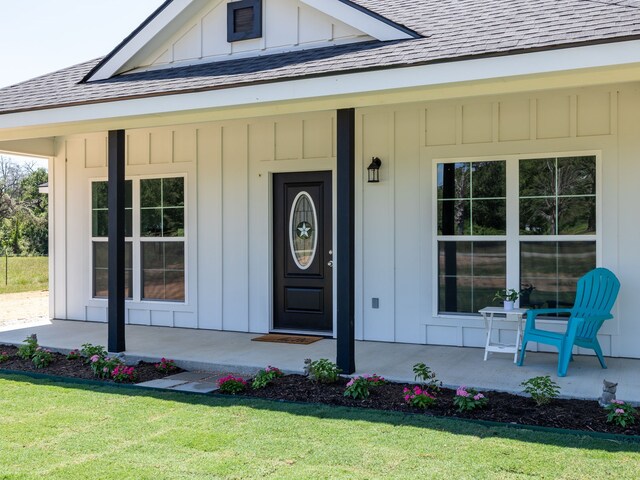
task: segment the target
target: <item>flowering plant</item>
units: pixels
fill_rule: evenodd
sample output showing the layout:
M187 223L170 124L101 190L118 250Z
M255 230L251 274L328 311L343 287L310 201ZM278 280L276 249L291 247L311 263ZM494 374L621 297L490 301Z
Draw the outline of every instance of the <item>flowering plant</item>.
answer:
M350 396L356 399L366 399L370 394L370 389L384 384L387 381L382 377L374 373L373 375L366 375L354 377L348 382L343 396Z
M154 365L157 371L167 374L176 371L178 368L174 360L162 357L159 363L157 363Z
M121 383L132 382L136 380L137 374L135 371L134 367L128 367L124 365L116 365L111 374L111 376L116 383Z
M631 425L635 423L635 418L637 411L630 405L623 401L614 399L604 408L608 412L607 419L607 423L613 423L622 427L626 427L627 425Z
M100 378L104 379L111 378L114 370L117 366L123 365L123 362L119 358L102 356L97 354L93 354L89 359L90 365L94 375Z
M221 393L230 394L236 394L241 392L245 390L247 385L246 381L240 377L235 377L232 375L228 375L228 376L221 378L217 382Z
M489 400L481 393L477 392L477 390L463 386L461 386L456 390L456 394L453 400L454 405L457 407L459 412L470 411L478 408L482 408L486 406Z
M8 361L10 357L8 353L9 352L3 351L1 352L0 353L0 363L2 363Z
M92 363L91 358L96 355L103 358L107 356L107 352L103 346L99 345L94 345L87 343L82 345L80 352L82 356L86 359L86 363Z
M276 378L282 377L284 375L281 370L276 367L269 366L264 369L259 371L254 378L252 385L252 389L259 389L264 388L272 382Z
M430 393L425 389L423 389L419 386L416 386L411 389L404 387L403 392L405 402L414 407L425 409L435 405L436 404L436 400L435 396Z
M72 350L68 353L66 358L69 360L75 360L81 358L81 354L79 350L77 349L73 349L75 350Z
M37 347L32 357L32 361L36 368L43 368L47 366L53 362L53 354L51 350L45 349L41 347Z

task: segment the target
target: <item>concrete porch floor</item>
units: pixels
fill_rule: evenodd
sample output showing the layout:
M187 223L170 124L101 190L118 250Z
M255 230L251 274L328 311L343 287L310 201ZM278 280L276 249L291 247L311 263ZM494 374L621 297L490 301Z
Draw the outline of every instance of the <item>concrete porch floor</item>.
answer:
M576 356L565 378L556 377L557 354L528 352L524 367L514 365L512 354L492 353L487 361L483 361L484 349L358 341L356 346L356 373L376 373L394 381L413 381L412 365L421 361L432 368L446 386L455 387L465 385L487 390L521 392L520 382L536 376L548 375L561 386L561 396L595 399L601 395L603 378L618 383L617 399L640 403L640 359L606 358L608 370L601 369L596 358L591 356ZM256 334L128 325L126 329L127 358L153 361L162 357L171 358L187 370L224 370L249 373L270 364L288 372L302 372L304 358L336 360L336 340L327 339L308 345L294 345L250 341ZM0 344L21 344L28 334L37 333L40 345L64 352L79 347L84 343L107 345L107 324L54 320L45 325L28 326L0 332Z

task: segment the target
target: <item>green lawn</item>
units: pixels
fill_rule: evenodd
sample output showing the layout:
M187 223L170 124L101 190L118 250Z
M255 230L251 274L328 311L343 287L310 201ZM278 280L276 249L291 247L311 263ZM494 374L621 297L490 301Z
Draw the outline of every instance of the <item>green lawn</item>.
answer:
M382 412L231 398L221 398L67 383L57 383L3 374L0 378L0 479L135 479L288 478L294 479L353 478L415 478L492 479L513 478L636 479L640 468L640 445L565 435L481 426L466 422Z
M0 258L0 294L44 290L48 290L48 257L0 257ZM4 275L8 273L7 277Z

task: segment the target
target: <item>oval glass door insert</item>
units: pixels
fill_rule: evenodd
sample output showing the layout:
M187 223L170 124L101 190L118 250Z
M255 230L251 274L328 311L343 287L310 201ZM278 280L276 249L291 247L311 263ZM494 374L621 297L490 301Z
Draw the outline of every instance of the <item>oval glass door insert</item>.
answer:
M303 191L297 194L292 204L289 221L289 243L293 260L300 269L305 270L312 264L316 253L317 243L317 217L315 205L310 195L307 192Z

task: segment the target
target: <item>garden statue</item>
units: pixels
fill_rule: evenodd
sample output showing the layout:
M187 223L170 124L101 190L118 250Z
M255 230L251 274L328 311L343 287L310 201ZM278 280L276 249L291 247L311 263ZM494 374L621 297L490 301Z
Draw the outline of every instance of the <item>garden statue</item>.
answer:
M603 380L603 391L601 397L599 398L599 402L600 406L604 407L611 403L612 401L616 399L616 395L617 383L609 382L607 380Z

